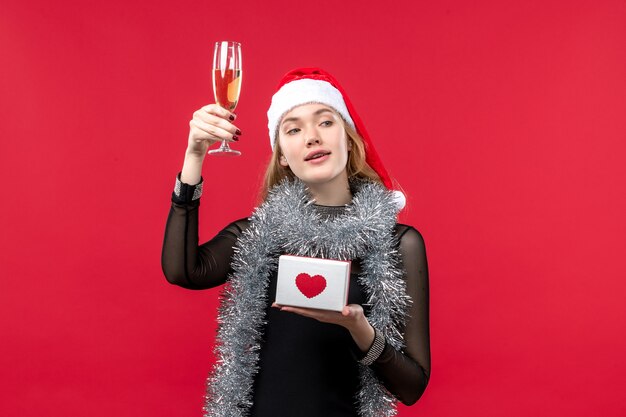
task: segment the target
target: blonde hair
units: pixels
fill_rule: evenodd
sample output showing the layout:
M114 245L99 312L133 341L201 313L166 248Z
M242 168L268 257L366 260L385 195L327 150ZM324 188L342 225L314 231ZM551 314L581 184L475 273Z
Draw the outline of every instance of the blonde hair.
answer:
M354 178L367 179L382 184L382 180L372 167L366 161L366 157L365 144L359 134L338 115L338 118L342 121L346 134L347 139L351 145L346 166L348 179ZM279 183L285 178L294 179L295 175L289 167L285 167L280 164L280 160L282 152L277 140L272 155L265 172L264 180L260 195L261 202L265 201L269 191L272 187Z

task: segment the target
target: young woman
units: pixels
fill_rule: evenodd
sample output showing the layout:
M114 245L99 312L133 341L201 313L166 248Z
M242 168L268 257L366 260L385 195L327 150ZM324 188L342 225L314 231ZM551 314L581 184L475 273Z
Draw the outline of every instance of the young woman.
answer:
M247 219L234 221L206 243L198 245L198 209L202 186L201 169L208 147L219 140L237 141L242 132L233 124L237 116L216 105L207 105L193 114L184 165L177 179L165 233L162 260L163 272L170 283L191 289L206 289L226 283L218 316L219 326L215 350L217 361L208 381L205 409L206 416L338 416L394 416L396 400L411 405L419 399L426 387L430 374L428 274L424 242L418 230L395 222L405 200L400 192L391 191L392 184L360 120L343 89L331 75L317 68L301 68L284 75L268 112L268 128L273 155L266 173L263 204ZM348 305L340 312L275 305L278 256L287 254L352 261Z

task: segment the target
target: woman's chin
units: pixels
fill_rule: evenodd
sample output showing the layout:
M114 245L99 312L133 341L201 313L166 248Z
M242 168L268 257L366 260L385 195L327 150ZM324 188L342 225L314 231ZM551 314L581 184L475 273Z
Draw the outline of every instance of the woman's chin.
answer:
M327 184L332 183L342 183L342 173L322 172L317 172L313 173L309 173L306 175L298 176L305 184L309 185L318 186ZM345 181L347 184L347 175L345 175Z

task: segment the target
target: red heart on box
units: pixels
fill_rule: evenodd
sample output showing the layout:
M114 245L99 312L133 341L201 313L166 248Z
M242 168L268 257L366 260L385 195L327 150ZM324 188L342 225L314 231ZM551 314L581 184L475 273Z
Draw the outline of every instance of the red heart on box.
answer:
M326 280L323 276L319 275L310 276L309 274L305 273L301 273L297 275L295 282L297 287L301 292L304 295L308 298L312 298L322 293L326 287Z

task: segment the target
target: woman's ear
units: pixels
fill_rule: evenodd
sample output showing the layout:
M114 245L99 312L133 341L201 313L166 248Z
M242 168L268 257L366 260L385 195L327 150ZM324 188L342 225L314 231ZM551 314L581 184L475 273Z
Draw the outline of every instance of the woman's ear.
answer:
M281 156L279 159L279 161L280 165L284 167L288 167L289 165L285 156Z

